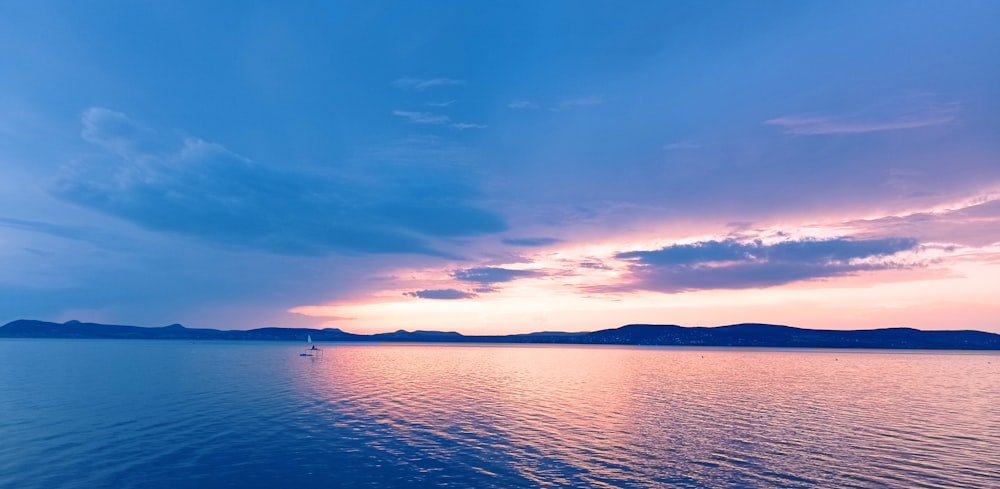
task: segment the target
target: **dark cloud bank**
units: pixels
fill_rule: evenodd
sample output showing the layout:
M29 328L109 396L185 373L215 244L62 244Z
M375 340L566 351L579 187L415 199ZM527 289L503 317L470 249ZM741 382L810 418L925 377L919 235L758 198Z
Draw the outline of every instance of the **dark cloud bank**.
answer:
M918 242L911 238L897 238L857 240L838 238L825 240L810 239L764 244L759 241L746 243L733 240L709 241L664 247L658 250L625 252L617 254L617 258L632 262L630 269L634 281L623 288L676 292L704 289L736 289L775 286L803 280L847 275L856 272L903 267L887 258L893 254L917 248Z
M421 290L409 292L405 292L404 295L406 296L424 299L451 300L474 298L478 296L475 293L463 291L455 289L430 289L428 290Z
M101 108L90 108L82 115L83 138L105 151L103 157L80 162L64 169L51 191L61 199L130 221L148 229L188 235L211 242L282 254L321 255L332 252L444 254L433 248L433 239L483 235L507 229L502 217L476 205L477 190L451 168L432 165L370 164L361 171L311 174L255 163L219 145L142 126L120 113Z

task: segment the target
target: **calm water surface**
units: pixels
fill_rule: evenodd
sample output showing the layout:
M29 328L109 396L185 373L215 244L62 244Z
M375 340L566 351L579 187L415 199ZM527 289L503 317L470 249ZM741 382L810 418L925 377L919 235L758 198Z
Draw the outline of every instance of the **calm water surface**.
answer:
M0 340L0 488L28 488L513 487L1000 487L1000 354L988 353L799 351L539 346L329 345L320 359L300 358L301 344L98 340Z

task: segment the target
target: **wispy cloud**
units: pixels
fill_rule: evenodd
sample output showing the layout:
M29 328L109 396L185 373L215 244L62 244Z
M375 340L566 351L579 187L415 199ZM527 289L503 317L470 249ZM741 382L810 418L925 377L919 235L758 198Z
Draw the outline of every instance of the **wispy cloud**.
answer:
M912 129L944 124L955 121L956 115L940 114L921 117L909 117L890 120L867 120L820 116L785 116L769 120L764 123L784 127L787 134L808 135L818 135L851 134Z
M508 282L519 278L537 276L539 272L527 270L520 270L495 267L480 267L454 271L453 277L459 281L474 282L485 284Z
M561 242L559 239L546 237L525 237L523 238L506 238L502 240L503 243L514 246L537 247L543 247Z
M449 101L437 102L427 102L426 104L427 106L436 107L447 107L455 103L457 101L455 100L447 100Z
M486 129L488 126L484 124L480 124L464 122L451 122L451 118L445 115L423 112L396 110L392 112L393 115L404 119L411 123L417 124L436 125L442 125L446 124L451 127L459 130L474 129Z
M449 123L450 119L448 116L424 112L420 112L399 110L395 110L391 113L395 116L403 118L412 123L421 124L435 124L433 125Z
M87 240L95 232L82 227L61 225L38 221L18 219L14 218L0 217L0 227L4 227L21 230L41 233L62 238L77 240Z
M461 130L470 129L484 129L488 127L487 125L461 122L457 122L452 124L451 123L451 127Z
M469 148L436 135L425 135L409 136L393 141L382 146L370 148L359 153L360 158L388 161L434 163L458 163L469 158Z
M515 109L536 109L540 108L538 104L525 100L514 100L507 105L508 108Z
M987 196L982 200L964 203L946 209L930 210L901 215L853 221L844 224L858 232L873 235L904 235L913 236L923 241L942 243L949 243L975 248L986 247L1000 242L1000 198Z
M764 123L784 128L784 133L798 135L825 135L854 134L915 129L951 123L958 118L960 106L957 102L935 100L927 95L917 96L913 95L885 104L876 105L867 109L847 113L831 114L814 113L782 116L765 121Z
M420 290L409 292L405 292L403 295L416 298L442 300L455 300L475 298L478 297L476 293L463 291L456 289L430 289L428 290Z
M601 96L592 95L580 97L568 98L551 103L538 103L523 99L516 99L508 103L506 107L510 109L519 110L535 110L544 108L550 111L562 111L590 107L605 103L605 99Z
M121 238L99 230L87 227L5 217L0 217L0 227L38 233L61 238L85 242L105 249L122 250L128 248Z
M583 268L595 270L611 270L612 268L601 261L597 260L587 261L577 263L578 268Z
M402 77L393 81L392 85L400 89L416 91L423 91L440 87L456 86L465 84L464 80L448 78L435 78L425 79L410 77Z
M885 258L900 252L914 250L919 243L913 238L894 238L859 240L837 238L823 240L811 239L791 240L768 244L759 241L741 242L733 240L713 241L673 245L656 250L618 253L615 257L632 263L630 267L632 282L623 288L678 292L702 289L734 289L775 286L803 280L848 275L856 272L908 267Z
M702 147L700 144L694 142L688 141L680 141L666 144L663 147L664 150L683 150L698 149Z

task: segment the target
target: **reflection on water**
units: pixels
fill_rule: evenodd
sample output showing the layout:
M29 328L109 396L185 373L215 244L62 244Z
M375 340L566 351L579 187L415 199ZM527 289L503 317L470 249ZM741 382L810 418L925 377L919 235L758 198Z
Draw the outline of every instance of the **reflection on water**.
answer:
M298 357L298 345L254 343L0 340L0 487L287 487L291 486L592 487L995 487L1000 477L1000 355L914 352L770 351L542 346L328 345L321 359Z

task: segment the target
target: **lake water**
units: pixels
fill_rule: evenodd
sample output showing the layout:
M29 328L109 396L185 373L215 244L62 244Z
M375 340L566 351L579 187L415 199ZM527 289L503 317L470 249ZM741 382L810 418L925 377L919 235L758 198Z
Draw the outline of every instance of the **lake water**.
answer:
M51 488L494 487L941 487L1000 487L1000 357L997 353L695 349L621 347L326 344L322 358L299 357L303 346L285 343L98 340L0 340L0 488Z

